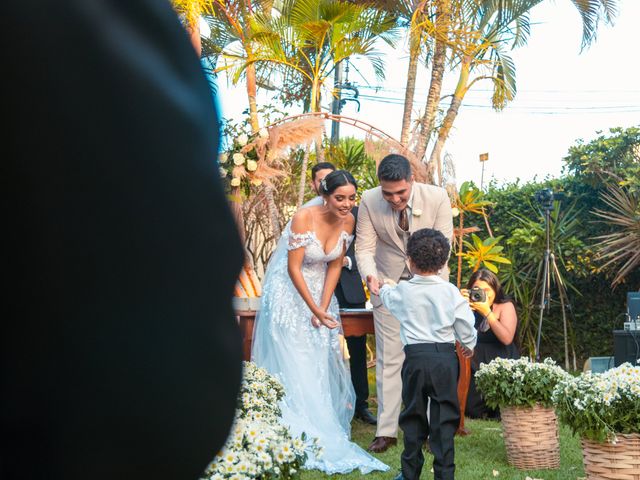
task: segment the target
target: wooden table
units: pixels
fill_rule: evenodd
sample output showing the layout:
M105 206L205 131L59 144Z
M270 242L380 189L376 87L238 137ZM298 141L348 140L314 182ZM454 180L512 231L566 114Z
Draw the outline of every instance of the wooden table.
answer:
M360 336L366 334L374 334L374 327L372 310L366 309L345 309L340 311L340 315L345 336ZM245 360L250 361L252 340L256 311L242 310L244 311L235 311L236 315L239 319L239 324L243 339L243 356Z

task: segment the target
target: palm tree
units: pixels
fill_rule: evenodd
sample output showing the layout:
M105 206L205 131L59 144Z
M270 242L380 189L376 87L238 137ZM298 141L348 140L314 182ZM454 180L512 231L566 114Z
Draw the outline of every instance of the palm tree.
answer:
M424 115L421 120L416 154L420 159L425 155L428 142L434 128L447 56L451 50L455 66L460 68L459 81L429 160L430 171L441 171L440 155L466 92L479 79L490 79L494 86L493 106L502 109L515 93L515 66L507 54L505 43L511 42L512 48L525 44L530 30L528 11L545 0L424 0L437 6L434 20L430 16L418 14L413 18L429 34L428 42L435 41L432 62L432 71L428 97ZM595 40L600 20L611 24L617 10L617 0L571 0L581 16L583 26L582 49L586 48ZM484 72L477 78L470 78L471 70L478 70L482 64Z
M257 13L252 19L252 37L256 43L257 48L253 59L247 59L246 64L277 65L285 78L297 77L298 81L303 80L309 87L309 112L319 112L322 88L332 76L335 65L351 56L361 56L370 61L376 74L380 79L384 79L384 66L381 55L376 49L375 43L378 37L392 45L397 35L394 17L383 11L364 5L332 0L285 0L282 4L282 9L278 17Z
M226 60L225 64L215 69L216 73L228 70L234 85L244 76L249 107L249 118L252 131L254 135L258 134L260 127L257 102L257 89L259 74L256 70L254 51L256 47L250 27L250 19L258 12L267 16L271 15L274 0L194 0L201 2L204 6L206 17L211 28L212 34L209 39L205 41L205 48L216 64L219 58ZM269 185L264 185L265 197L269 214L272 233L277 238L280 233L279 217L275 203L273 187ZM238 188L233 188L231 195L232 199L231 208L240 225L240 230L244 231L240 201L240 192ZM237 68L237 64L246 65L246 68Z
M418 9L413 20L418 28L427 32L429 37L428 42L434 42L432 61L431 78L424 113L420 120L418 140L415 150L417 158L422 159L425 154L429 138L434 128L445 70L452 18L452 9L458 5L449 0L434 0L435 10L434 15L425 15L422 9ZM433 183L433 168L428 168L428 175L431 183Z
M468 2L461 4L462 8L455 11L450 34L455 40L455 46L452 50L459 72L458 81L429 159L430 170L436 170L438 179L442 179L442 169L441 154L465 95L474 84L482 80L490 80L493 85L493 107L497 110L504 108L508 102L514 98L516 92L515 75L515 66L506 49L510 46L514 47L524 44L529 31L527 14L535 0L512 1L514 8L506 8L504 2L494 1L486 1L473 5Z
M271 15L273 4L273 0L210 0L209 15L208 19L212 30L211 40L207 45L212 56L222 57L225 61L224 65L216 68L216 73L227 70L235 85L244 75L249 106L249 114L251 127L254 134L258 133L260 126L256 99L257 93L258 75L255 62L255 51L257 47L250 28L251 18L258 13L267 17Z
M322 89L328 80L332 78L335 65L352 56L361 56L370 62L378 79L384 78L384 66L381 55L376 48L378 38L392 45L397 35L395 17L384 11L366 5L332 0L284 0L281 5L280 15L276 17L257 13L252 17L251 27L252 37L256 43L255 57L246 61L245 67L255 64L278 67L284 79L306 88L307 110L313 112L321 112ZM300 181L300 192L304 191L308 158L305 153ZM317 158L321 160L322 150L321 145L316 143Z
M615 228L613 232L599 236L594 239L598 241L599 258L602 263L602 269L613 265L617 269L612 283L613 287L622 283L627 276L640 267L640 195L622 188L614 184L601 194L601 198L610 210L596 209L593 213L605 223Z

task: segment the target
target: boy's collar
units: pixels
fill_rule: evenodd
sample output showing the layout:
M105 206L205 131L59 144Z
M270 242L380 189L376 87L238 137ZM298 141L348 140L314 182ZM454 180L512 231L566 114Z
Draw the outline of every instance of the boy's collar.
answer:
M408 281L414 281L417 283L427 283L434 282L434 281L439 283L444 281L439 275L435 274L423 275L417 274L413 274L413 277Z

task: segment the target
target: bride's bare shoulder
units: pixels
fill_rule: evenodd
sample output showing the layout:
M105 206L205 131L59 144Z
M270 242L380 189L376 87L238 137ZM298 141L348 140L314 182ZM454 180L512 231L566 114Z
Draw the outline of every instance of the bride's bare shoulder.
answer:
M295 232L307 232L312 224L313 213L311 210L315 208L315 207L300 208L293 216L291 226L291 230Z

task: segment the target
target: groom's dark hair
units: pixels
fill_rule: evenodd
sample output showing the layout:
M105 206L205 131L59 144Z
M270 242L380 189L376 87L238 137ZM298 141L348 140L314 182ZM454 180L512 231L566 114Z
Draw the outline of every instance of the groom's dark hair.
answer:
M414 232L410 237L407 244L407 254L417 268L424 272L436 272L444 267L449 257L450 246L449 242L446 238L440 231L429 228L424 228Z
M381 181L398 181L405 180L410 181L412 176L411 166L407 158L398 154L389 154L383 158L378 167L377 177Z
M332 163L328 162L320 162L318 163L312 167L311 172L311 176L312 180L315 180L316 175L318 171L327 169L335 172L336 168Z

